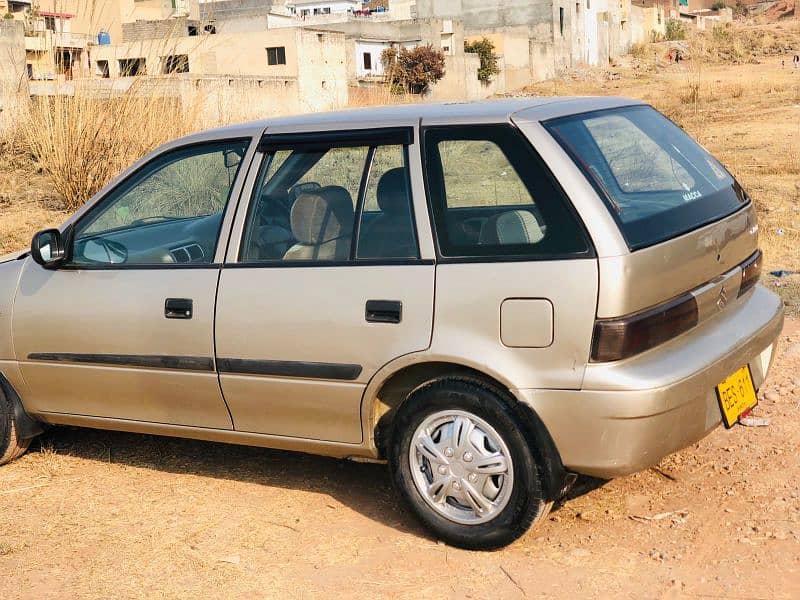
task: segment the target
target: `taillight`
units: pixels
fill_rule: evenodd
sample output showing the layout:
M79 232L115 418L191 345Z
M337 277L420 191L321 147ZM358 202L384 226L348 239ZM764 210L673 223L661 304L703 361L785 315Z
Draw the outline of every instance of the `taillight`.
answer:
M637 354L654 347L691 329L698 324L698 307L695 297L691 294L686 294L654 308L620 318L598 320L595 324L593 339L591 361L596 362L604 362L620 360Z
M742 275L738 296L740 297L756 285L760 277L762 265L762 252L758 250L741 265Z

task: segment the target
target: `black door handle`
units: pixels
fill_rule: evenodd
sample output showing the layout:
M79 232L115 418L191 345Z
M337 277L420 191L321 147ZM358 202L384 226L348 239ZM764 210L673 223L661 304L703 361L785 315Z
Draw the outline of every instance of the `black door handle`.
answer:
M169 298L165 302L165 317L169 319L191 319L193 315L193 299Z
M400 323L402 319L402 302L389 300L368 300L366 303L365 317L367 322L384 323Z

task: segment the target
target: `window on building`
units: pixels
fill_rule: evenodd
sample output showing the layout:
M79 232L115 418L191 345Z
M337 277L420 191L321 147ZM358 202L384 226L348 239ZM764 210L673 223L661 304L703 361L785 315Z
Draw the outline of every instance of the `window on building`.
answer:
M50 31L55 32L56 32L56 22L55 17L51 16L45 16L44 18L45 24L45 28Z
M368 70L366 71L372 70L372 57L371 53L367 52L366 51L363 55L363 60L364 70Z
M322 9L322 14L331 14L331 8L329 7L327 7Z
M188 55L171 55L162 58L162 74L189 73L189 62Z
M110 78L109 64L109 60L98 60L96 63L96 70L98 75L103 78Z
M137 76L146 74L146 65L145 58L133 58L131 59L119 59L118 61L120 73L120 76L124 77L129 76Z
M565 12L563 7L559 7L559 15L560 33L563 38L564 35L564 28Z
M591 8L591 0L586 0L586 6L587 10L590 10Z
M265 50L267 50L267 59L268 65L272 66L277 65L286 65L286 56L285 47L270 47Z

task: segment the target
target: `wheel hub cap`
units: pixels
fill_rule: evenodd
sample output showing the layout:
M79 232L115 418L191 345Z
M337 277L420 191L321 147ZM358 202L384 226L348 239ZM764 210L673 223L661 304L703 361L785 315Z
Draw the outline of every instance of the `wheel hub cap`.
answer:
M495 429L478 417L465 411L449 410L432 414L423 421L415 431L409 453L409 457L414 483L425 502L441 515L454 522L462 524L480 524L495 518L507 505L513 486L513 466L507 446Z

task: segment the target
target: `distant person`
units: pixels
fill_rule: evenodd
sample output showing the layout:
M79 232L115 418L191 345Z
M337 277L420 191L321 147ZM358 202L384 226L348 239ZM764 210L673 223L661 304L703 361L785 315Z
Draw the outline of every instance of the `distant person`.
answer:
M795 55L793 59L793 67L796 68L800 67L800 55Z
M668 55L668 59L670 63L671 63L673 59L672 52L670 51Z

